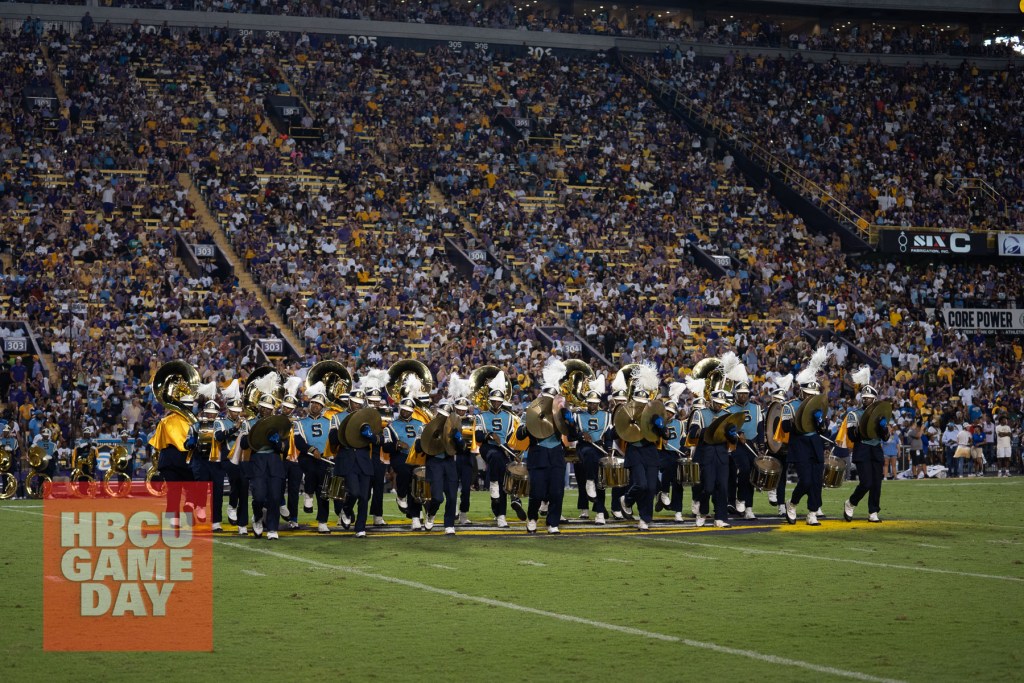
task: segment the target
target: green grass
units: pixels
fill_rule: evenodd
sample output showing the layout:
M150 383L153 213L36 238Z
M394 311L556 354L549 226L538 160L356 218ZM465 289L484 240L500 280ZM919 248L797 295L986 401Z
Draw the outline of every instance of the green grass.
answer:
M1019 515L1024 479L887 483L883 493L884 525L847 525L834 519L851 487L826 492L827 525L816 530L799 525L764 533L707 533L488 537L439 535L354 540L347 534L328 537L285 537L277 543L225 536L215 548L215 651L211 653L42 653L41 510L10 501L0 504L2 651L0 681L162 679L180 681L340 677L348 679L409 680L413 678L567 680L597 677L614 680L751 680L773 677L788 681L842 680L840 676L698 646L706 643L878 677L918 681L1004 680L1019 678L1022 661L1018 645L1024 601L1024 524ZM471 516L483 520L489 505L479 493ZM623 633L566 617L637 629ZM757 497L758 512L770 511L763 496ZM513 610L509 604L552 614Z

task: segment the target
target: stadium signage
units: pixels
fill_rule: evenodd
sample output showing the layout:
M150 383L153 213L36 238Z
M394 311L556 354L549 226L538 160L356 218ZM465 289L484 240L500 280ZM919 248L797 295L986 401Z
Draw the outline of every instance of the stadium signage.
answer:
M3 341L3 349L5 353L10 353L19 354L28 352L28 340L24 337L6 337Z
M1012 233L998 233L998 252L1000 256L1007 256L1020 257L1024 256L1024 234Z
M901 254L970 255L992 254L993 250L988 245L986 233L945 232L936 231L879 230L879 249L884 252Z
M1024 335L1024 309L974 309L945 307L940 312L947 328L955 330L988 334L1001 334Z
M207 244L197 244L193 246L193 252L197 258L215 258L215 249L213 245Z
M267 355L284 355L284 344L282 340L278 338L265 338L259 340L262 351Z

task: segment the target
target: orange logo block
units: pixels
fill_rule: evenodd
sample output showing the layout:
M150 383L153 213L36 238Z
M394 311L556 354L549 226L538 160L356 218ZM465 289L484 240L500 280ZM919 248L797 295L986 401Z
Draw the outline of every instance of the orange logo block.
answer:
M213 565L212 536L201 512L168 513L168 499L144 495L119 498L62 495L61 484L55 484L44 504L44 651L211 651L213 647ZM209 483L179 484L186 500L208 501Z

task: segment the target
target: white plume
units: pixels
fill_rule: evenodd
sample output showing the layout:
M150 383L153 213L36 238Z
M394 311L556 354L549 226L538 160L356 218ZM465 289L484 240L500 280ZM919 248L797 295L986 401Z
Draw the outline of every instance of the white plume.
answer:
M621 369L616 374L611 385L612 392L627 392L627 384Z
M311 398L318 395L326 395L326 388L323 382L318 382L310 386L305 389L305 393L306 397Z
M736 353L732 351L728 351L720 357L721 365L721 370L726 377L740 364L740 360Z
M851 379L855 385L862 386L869 384L871 379L871 369L869 365L864 365L852 374Z
M389 376L387 370L377 369L371 369L359 378L359 389L365 392L382 389L386 386Z
M303 382L302 378L293 376L284 382L285 395L288 396L298 397L299 389Z
M254 381L253 384L260 392L274 397L280 386L280 376L275 372L271 372Z
M794 376L790 373L786 375L778 378L775 382L778 387L778 389L784 392L788 392L791 388L794 381Z
M504 393L507 389L507 383L505 375L503 371L499 371L492 380L488 383L488 387L492 390L496 390Z
M238 379L234 379L226 388L222 390L222 397L227 401L237 400L237 399L241 398L241 393L239 387L239 383Z
M217 385L216 381L212 381L208 383L200 384L197 390L197 394L208 401L216 399Z
M604 373L597 375L596 379L590 382L590 391L594 391L603 396L606 392L606 377Z
M738 363L725 374L727 379L735 383L741 383L739 382L749 383L749 376L744 364Z
M460 378L458 374L453 372L448 379L448 390L447 397L452 401L462 398L469 397L472 392L472 384L470 380Z
M419 377L415 373L409 372L406 376L403 385L404 396L416 398L422 394L423 388L423 384Z
M669 385L668 392L669 399L674 402L678 403L683 393L687 388L685 383L681 382L673 382Z
M649 361L644 361L634 368L632 374L632 380L638 387L650 393L657 392L660 382L657 370L654 364Z
M796 378L797 384L803 384L815 380L818 374L827 361L830 354L829 349L825 346L821 346L816 349L808 361L806 366L797 374Z
M560 382L566 373L566 365L562 360L555 356L551 356L546 360L542 373L543 386L558 387Z
M690 376L685 379L686 389L690 391L695 397L703 397L706 384L706 380L702 379L696 379Z

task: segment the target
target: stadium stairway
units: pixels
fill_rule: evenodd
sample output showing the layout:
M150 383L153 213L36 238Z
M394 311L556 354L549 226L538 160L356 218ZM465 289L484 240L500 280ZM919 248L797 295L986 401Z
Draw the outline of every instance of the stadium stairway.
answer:
M230 243L220 225L210 212L205 200L188 173L179 173L178 178L182 186L188 188L188 198L196 210L196 218L207 231L213 235L215 242L230 263L238 280L239 286L255 295L266 312L270 321L293 348L300 353L305 353L306 348L263 291L255 282Z
M62 106L67 102L67 96L61 79L58 74L60 73L53 62L50 57L48 48L44 40L41 44L41 53L45 62L58 99Z

